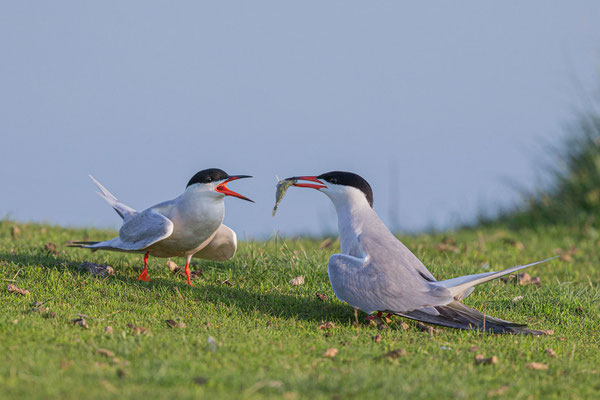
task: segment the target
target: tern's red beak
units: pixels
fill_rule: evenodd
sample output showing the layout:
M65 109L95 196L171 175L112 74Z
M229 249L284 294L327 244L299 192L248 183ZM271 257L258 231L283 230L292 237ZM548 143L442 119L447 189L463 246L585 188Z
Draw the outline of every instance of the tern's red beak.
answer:
M238 193L231 190L227 187L227 183L236 180L246 178L251 178L251 176L245 175L234 175L236 176L231 176L226 180L218 185L215 189L216 192L222 193L227 196L231 196L239 198L254 203L254 201Z
M318 190L324 188L328 187L327 186L315 176L296 176L298 177L287 178L289 179L298 180L302 180L315 182L318 184L300 183L295 183L294 186L299 187L312 188Z

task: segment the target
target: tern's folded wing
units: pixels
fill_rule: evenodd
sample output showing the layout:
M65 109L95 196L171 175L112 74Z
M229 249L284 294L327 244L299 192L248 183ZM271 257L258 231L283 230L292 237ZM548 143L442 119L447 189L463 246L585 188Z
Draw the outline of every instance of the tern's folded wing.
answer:
M153 244L170 236L173 231L173 222L163 215L151 209L146 210L137 214L126 220L119 232L119 238L121 243L121 248L129 250L138 250L143 249Z
M342 254L334 254L329 261L329 275L332 286L337 297L353 306L367 312L378 311L408 311L438 305L446 304L452 300L450 293L446 288L438 288L415 273L410 272L392 265L375 265L368 259L362 259Z
M224 261L232 258L235 254L237 246L237 238L235 232L230 228L223 224L221 224L212 240L200 251L194 254L194 257L204 259L216 261Z

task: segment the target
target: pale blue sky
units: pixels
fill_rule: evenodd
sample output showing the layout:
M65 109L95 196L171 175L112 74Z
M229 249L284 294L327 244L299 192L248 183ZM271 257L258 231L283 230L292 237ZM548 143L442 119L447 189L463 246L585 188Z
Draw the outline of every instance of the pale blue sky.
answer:
M335 215L325 196L310 190L291 189L274 219L270 216L274 200L275 175L317 174L335 169L355 171L372 183L376 209L385 221L410 231L468 221L482 208L491 210L519 199L504 179L532 187L537 181L536 165L544 158L542 141L554 141L582 99L597 87L600 59L600 3L596 1L461 2L335 1L223 1L201 2L113 1L3 2L0 14L0 128L2 135L0 180L2 184L0 213L18 220L44 221L64 225L117 227L120 218L98 197L86 174L92 173L120 199L138 210L178 195L195 171L217 166L232 174L252 174L256 179L233 183L230 187L254 199L255 204L227 198L226 222L244 238L274 233L322 232L335 229Z

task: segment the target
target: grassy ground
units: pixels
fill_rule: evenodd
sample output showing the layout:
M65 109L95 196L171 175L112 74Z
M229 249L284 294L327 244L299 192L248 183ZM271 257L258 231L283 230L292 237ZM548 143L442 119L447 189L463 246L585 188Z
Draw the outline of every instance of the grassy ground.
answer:
M577 250L527 272L541 279L541 286L494 282L480 287L465 303L495 316L529 324L533 329L553 330L555 334L541 337L498 336L439 328L432 337L409 321L406 331L398 318L382 330L364 323L363 315L357 331L352 308L335 299L327 278L327 257L339 248L335 240L330 247L320 248L320 241L299 240L241 243L237 256L227 263L199 262L204 274L195 280L196 288L187 287L182 276L171 274L163 259L150 259L151 283L136 282L143 261L141 256L68 249L63 244L70 239L108 239L114 232L22 225L13 239L11 232L12 222L0 224L0 301L3 309L0 315L0 398L200 398L421 398L591 398L600 396L599 236L595 231L560 226L544 231L465 230L444 235L413 236L402 238L439 279L531 262L556 254L556 249ZM85 260L114 266L115 274L105 279L79 272L75 266ZM497 365L475 364L474 355L497 356ZM6 286L11 283L31 292L25 296L7 292ZM89 330L70 322L80 314L86 314ZM547 365L548 370L532 370L525 366L533 361ZM384 356L389 350L404 349L407 354L394 358ZM306 284L292 287L290 279L303 274ZM49 312L32 310L34 301L43 301ZM340 351L333 359L322 356L331 347ZM167 326L167 319L185 323L185 328ZM328 330L318 329L321 323L331 321L336 326ZM129 324L147 329L147 333L135 334ZM56 245L56 255L44 248L49 241ZM327 295L325 302L316 297L315 292ZM553 357L545 351L549 347L557 354ZM112 326L113 333L105 333L106 326ZM372 338L380 334L380 343Z

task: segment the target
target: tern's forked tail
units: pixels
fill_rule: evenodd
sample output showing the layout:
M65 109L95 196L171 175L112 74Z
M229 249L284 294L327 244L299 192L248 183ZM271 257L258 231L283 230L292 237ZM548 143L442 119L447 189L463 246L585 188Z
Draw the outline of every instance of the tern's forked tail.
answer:
M99 188L100 192L97 192L99 196L109 203L121 218L124 219L133 215L137 212L134 209L121 202L107 189L101 184L91 175L88 175L91 179L96 185Z
M453 297L458 300L467 296L472 292L474 287L478 285L501 277L514 272L542 263L549 261L557 257L556 256L547 259L524 265L519 265L496 272L489 272L459 277L442 281L435 282L435 284L444 288L448 289Z

